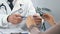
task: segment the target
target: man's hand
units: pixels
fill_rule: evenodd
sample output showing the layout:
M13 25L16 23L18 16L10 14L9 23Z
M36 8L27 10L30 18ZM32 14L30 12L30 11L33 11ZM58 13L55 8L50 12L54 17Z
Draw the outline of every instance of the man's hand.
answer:
M37 25L41 23L42 22L42 18L36 14L37 15L33 15L34 20Z
M22 20L22 18L20 14L13 14L8 17L8 22L11 22L13 24L19 24Z
M45 13L45 15L44 13L42 17L48 22L49 22L50 25L54 26L56 24L54 20L54 17L52 15L48 14Z

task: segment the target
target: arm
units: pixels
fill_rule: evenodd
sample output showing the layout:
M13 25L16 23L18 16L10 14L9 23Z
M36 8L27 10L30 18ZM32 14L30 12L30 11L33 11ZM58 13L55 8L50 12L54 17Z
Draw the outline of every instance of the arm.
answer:
M6 11L5 8L5 7L4 7L0 7L0 27L4 28L9 26L7 25L9 24L7 20L8 16L9 16ZM3 2L4 6L6 6L6 7L7 11L11 10L9 9L7 9L8 7L9 8L7 3L5 1L1 1L0 4L1 2L0 6Z
M6 13L5 8L5 7L0 7L0 27L4 27L2 28L7 27L8 27L8 23L9 24L7 20L7 17L10 16ZM6 2L3 1L3 2L0 2L1 4L0 5L3 3L4 5L8 7L6 3ZM8 8L6 8L6 9L7 9Z
M60 34L60 23L57 24L44 32L44 34Z
M0 27L7 27L8 26L7 17L10 15L3 14L4 12L2 10L2 13L0 9Z

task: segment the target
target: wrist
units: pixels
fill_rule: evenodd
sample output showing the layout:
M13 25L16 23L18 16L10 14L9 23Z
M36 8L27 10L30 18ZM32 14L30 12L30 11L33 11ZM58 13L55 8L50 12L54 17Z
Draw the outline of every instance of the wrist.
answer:
M32 26L28 27L28 30L31 31L33 29L38 27L35 25L31 25Z

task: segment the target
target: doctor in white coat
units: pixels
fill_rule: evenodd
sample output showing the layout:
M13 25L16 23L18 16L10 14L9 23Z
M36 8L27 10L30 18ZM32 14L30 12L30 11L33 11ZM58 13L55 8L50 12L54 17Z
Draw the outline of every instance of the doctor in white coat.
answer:
M12 4L13 3L13 8L11 9L11 7L9 6L10 2L8 2L8 0L0 0L0 31L2 31L3 33L5 32L7 34L6 32L10 32L11 31L11 32L13 31L16 32L17 31L18 32L18 31L21 32L21 31L26 31L28 29L26 28L25 22L26 21L25 18L30 15L32 16L35 16L34 19L35 20L36 24L40 23L41 22L41 18L38 15L36 15L35 8L34 8L32 3L31 0L13 0ZM23 17L22 17L23 16ZM4 31L4 32L3 32Z

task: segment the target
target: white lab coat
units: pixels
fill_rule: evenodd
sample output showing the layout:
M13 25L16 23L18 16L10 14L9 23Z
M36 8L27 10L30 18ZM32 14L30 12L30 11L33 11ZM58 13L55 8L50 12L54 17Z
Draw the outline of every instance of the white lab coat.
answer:
M8 29L8 30L10 29L11 30L11 29L15 31L16 29L20 29L20 31L26 30L25 19L23 19L23 21L20 24L14 25L10 23L7 21L7 17L12 14L18 13L21 14L23 16L27 17L28 15L34 15L36 12L35 12L35 8L33 7L33 4L32 4L31 0L18 0L15 3L13 10L11 11L10 7L9 7L9 5L8 5L7 1L5 1L3 0L3 1L0 1L0 6L3 3L6 7L7 10L6 11L4 7L0 7L0 29L4 30L3 29ZM19 5L22 4L22 6ZM20 8L22 8L22 10ZM15 29L15 30L14 29ZM18 30L19 31L19 30Z

